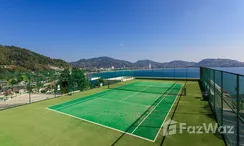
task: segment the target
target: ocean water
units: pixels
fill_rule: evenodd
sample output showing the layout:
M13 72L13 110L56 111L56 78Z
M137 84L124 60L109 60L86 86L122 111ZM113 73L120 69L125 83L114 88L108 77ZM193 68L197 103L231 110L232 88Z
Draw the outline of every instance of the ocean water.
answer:
M104 79L117 77L124 76L145 77L152 77L173 78L193 78L197 79L200 78L200 68L161 68L163 69L158 69L138 70L130 70L114 71L91 74L88 76L89 78L96 77L100 77ZM233 96L236 94L237 90L236 91L237 83L237 76L233 74L225 73L224 71L223 76L223 87L226 92ZM232 67L226 68L212 68L214 69L221 70L244 75L244 67ZM214 82L219 86L221 86L221 72L216 70L215 75L215 80ZM239 84L240 88L239 92L244 95L244 76L240 76L239 79ZM211 80L213 80L213 72L211 72Z
M145 77L156 77L175 78L200 78L200 68L196 67L197 68L171 68L153 69L135 70L129 70L113 71L103 72L92 74L89 75L89 78L94 77L100 77L105 79L107 78L111 78L123 76ZM244 75L244 67L232 67L226 68L212 68L215 69L231 72L235 73L242 74ZM232 77L227 77L230 78L234 78ZM224 75L227 76L228 74Z
M103 72L89 75L90 78L93 77L109 78L111 78L123 76L127 76L142 77L156 77L175 78L200 78L200 69L198 68L163 68L161 69L154 69L136 70L127 70L117 71Z
M126 70L114 71L102 72L88 75L89 78L94 77L100 77L105 79L107 78L111 78L123 76L127 76L144 77L156 77L175 78L200 78L200 68L196 67L197 68L171 68L153 69L135 70ZM218 67L219 68L212 68L215 69L231 72L234 73L243 74L244 76L244 67L226 67L222 68ZM226 77L229 74L225 74Z
M244 75L244 67L217 67L212 69L216 69L225 71L235 73Z

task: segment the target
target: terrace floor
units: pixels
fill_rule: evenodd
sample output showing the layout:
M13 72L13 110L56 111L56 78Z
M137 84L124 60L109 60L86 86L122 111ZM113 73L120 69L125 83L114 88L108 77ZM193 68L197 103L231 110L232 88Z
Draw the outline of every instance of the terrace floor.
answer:
M108 90L105 86L101 88L93 89L88 91L77 93L70 96L64 96L30 104L18 107L0 111L0 140L1 146L16 146L20 145L29 146L38 145L54 146L52 145L67 146L67 145L74 146L79 145L86 146L84 145L90 146L127 145L136 146L134 145L147 146L173 146L177 145L186 146L208 146L212 145L219 146L225 145L221 135L216 133L194 134L190 134L184 129L181 134L178 126L176 134L171 135L164 137L163 135L163 131L161 130L158 137L155 142L144 140L139 138L97 125L75 118L54 112L47 109L47 107L82 97L103 91ZM178 97L168 117L176 122L183 122L191 126L200 126L204 123L209 124L209 123L216 124L215 120L207 101L203 101L202 98L200 87L197 81L187 81L186 86L187 96ZM166 81L158 80L154 82L168 82ZM183 81L179 81L179 83L186 83Z

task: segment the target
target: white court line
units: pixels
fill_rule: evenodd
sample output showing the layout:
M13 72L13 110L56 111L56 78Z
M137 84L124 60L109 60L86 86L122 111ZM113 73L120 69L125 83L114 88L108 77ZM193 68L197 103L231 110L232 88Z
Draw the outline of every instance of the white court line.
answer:
M150 85L151 86L161 88L170 88L172 86L155 86L151 84ZM133 85L137 87L142 87L149 86L148 84L144 85ZM172 84L171 83L171 85L172 85Z
M115 102L123 103L137 105L146 107L150 107L148 105L140 104L128 102L119 101L107 99L105 98L96 98L98 99L110 101Z
M150 112L139 124L132 132L132 135L138 128L147 118L156 108L159 104L163 101L170 91L172 91L172 90L176 85L176 83L172 89L171 87L171 90L167 92L168 93L163 96L165 97L161 99L159 103L157 103L157 104Z
M99 126L114 130L119 132L127 134L138 138L152 142L155 142L153 140L149 139L136 135L135 135L131 133L130 133L120 130L114 128L104 125L91 121L81 118L68 114L58 111L52 109L46 108L47 109L51 111L53 111L64 115L69 116L73 118L79 119L80 120L85 121L92 124L99 125Z
M106 91L102 91L98 93L89 95L75 99L68 101L58 104L52 106L55 106L63 104L67 102L69 102L81 99L83 98L84 100L79 101L72 104L69 104L65 106L63 106L59 108L56 109L61 109L77 104L91 99L95 99L99 97L103 97L102 96L110 94L116 91L117 90L111 90L113 91L109 90L104 90ZM96 95L97 94L103 94L101 95L96 96L86 99L85 100L86 97ZM129 85L134 83L135 82L127 84L126 84L122 86L121 87Z
M133 94L128 96L128 97L125 98L120 101L123 101L131 97L132 97L137 94L149 88L150 87L152 86L149 86L145 88L144 89Z
M182 89L183 86L181 86L181 88L178 93L177 96L174 101L173 104L172 104L170 109L165 117L165 118L159 129L155 138L154 138L153 142L155 142L159 134L161 129L165 122L172 108L175 103L177 98L178 98L179 94Z
M130 133L120 130L104 125L91 121L81 118L68 114L58 111L48 108L45 109L47 109L51 111L52 111L65 115L78 119L91 123L97 125L110 129L123 133L127 134L128 135L129 135L145 140L152 142L155 142L156 139L161 129L160 127L159 130L159 131L157 135L154 140L153 140L143 137L133 134L133 133L134 132ZM168 115L170 110L171 110L171 108L168 112L167 116L164 118L166 119ZM97 99L101 99L105 100L103 98L99 98ZM153 110L159 105L157 104L155 108ZM173 88L169 91L167 92L170 92ZM175 100L176 100L178 96L177 96ZM170 107L172 108L172 107L174 104ZM160 102L161 104L162 99ZM175 84L174 88L176 86ZM168 95L163 95L166 96ZM117 100L116 102L118 102ZM125 103L127 103L126 101ZM179 96L179 93L178 94ZM150 113L149 114L150 116Z

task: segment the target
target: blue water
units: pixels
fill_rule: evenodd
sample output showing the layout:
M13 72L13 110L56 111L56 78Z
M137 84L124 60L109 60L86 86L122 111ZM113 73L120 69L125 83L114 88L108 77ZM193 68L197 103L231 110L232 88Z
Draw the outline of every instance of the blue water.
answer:
M196 78L196 79L200 78L200 68L164 68L162 69L139 70L130 70L114 71L91 74L88 76L89 78L94 77L100 77L104 79L118 77L124 76L143 77L151 77L172 78ZM233 74L225 73L223 73L223 87L225 91L232 95L236 94L237 80L237 76ZM213 68L216 69L226 71L234 73L242 74L244 75L244 67L236 67L230 68ZM221 72L216 70L215 75L215 83L221 86ZM244 76L241 76L239 77L240 91L240 92L244 94ZM214 71L210 71L210 77L212 81L214 79L213 75Z
M94 77L109 78L124 76L143 77L156 77L175 78L200 78L200 69L198 68L163 68L161 69L157 69L139 70L125 70L121 71L103 72L90 75L88 76L90 77Z
M200 78L200 69L198 68L162 68L164 69L159 69L141 70L128 70L114 71L102 72L89 75L90 77L94 77L109 78L123 76L127 76L146 77L170 77L183 78L187 77L188 78ZM244 76L244 67L217 67L219 68L212 68L215 69L231 72L234 73L243 74Z
M228 73L227 72L235 73L239 74L244 75L244 67L234 67L222 68L218 67L220 68L212 68L215 69L221 70L226 71L228 71L223 73L223 87L225 91L229 94L233 96L236 95L237 91L236 89L237 87L237 81L238 83L237 75ZM239 76L239 92L242 94L244 94L244 76ZM221 86L221 73L220 71L216 71L215 74L215 83L220 86ZM213 73L211 70L210 75L210 76L213 81ZM244 98L243 96L242 98Z
M225 71L235 73L244 75L244 67L217 67L212 69L216 69Z
M160 69L156 69L140 70L128 70L114 71L102 72L89 75L90 79L92 77L100 77L105 79L107 78L111 78L123 76L145 77L156 77L175 78L200 78L200 69L198 68L164 68ZM216 69L231 72L240 74L244 74L244 67L230 67L228 68L213 68ZM225 74L226 77L229 74Z

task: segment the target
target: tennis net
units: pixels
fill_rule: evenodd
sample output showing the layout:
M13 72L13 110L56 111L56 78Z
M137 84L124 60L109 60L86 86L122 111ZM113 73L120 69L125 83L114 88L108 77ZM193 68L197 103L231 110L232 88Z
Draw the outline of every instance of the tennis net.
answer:
M168 89L172 88L172 85L174 84L169 84L160 86L152 85L142 85L135 83L125 84L122 82L117 82L119 83L112 82L114 83L108 83L108 88L114 90L120 90L125 91L138 92L154 94L158 94L161 95L165 93ZM170 95L180 95L185 96L186 94L186 89L181 87L183 86L180 84L176 84L176 86L167 94Z

